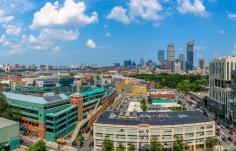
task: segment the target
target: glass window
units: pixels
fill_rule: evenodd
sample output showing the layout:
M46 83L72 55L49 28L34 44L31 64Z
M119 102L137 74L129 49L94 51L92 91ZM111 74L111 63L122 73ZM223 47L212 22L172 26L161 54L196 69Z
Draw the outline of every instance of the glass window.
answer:
M103 131L106 132L114 132L114 129L112 128L103 128Z
M185 138L189 138L194 137L194 134L192 133L187 133L186 135L185 133Z
M133 140L137 140L137 136L135 135L128 135L127 138Z
M126 129L120 128L116 129L117 132L126 132Z
M193 127L186 127L185 130L185 132L192 131L194 130Z
M107 138L114 138L114 134L104 134L104 137Z
M183 138L183 134L176 134L175 133L174 138Z
M213 125L208 125L207 124L206 129L210 129L213 128Z
M172 139L172 135L164 135L163 134L162 139Z
M160 139L160 135L151 135L151 139L155 139L158 140Z
M213 135L213 131L207 131L206 134L208 136Z
M176 128L175 127L174 132L178 133L182 133L183 132L183 128Z
M206 128L203 126L198 126L194 128L197 130L204 130Z
M153 133L160 133L160 129L150 129L150 132Z
M126 139L126 136L124 135L116 135L116 138L121 139Z
M137 129L127 129L127 132L130 134L136 134L137 133Z
M172 129L162 129L162 131L166 133L167 132L172 132Z
M197 137L202 136L204 136L204 132L197 132L196 135Z
M103 134L101 133L96 133L96 135L95 133L96 137L103 137Z

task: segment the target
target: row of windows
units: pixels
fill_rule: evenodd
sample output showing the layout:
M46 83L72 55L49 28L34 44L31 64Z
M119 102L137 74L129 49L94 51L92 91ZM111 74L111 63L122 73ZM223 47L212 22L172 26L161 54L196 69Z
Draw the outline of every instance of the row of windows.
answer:
M110 132L127 132L133 134L138 133L136 132L143 133L149 133L149 130L148 129L140 130L139 131L136 129L131 129L117 128L103 127L105 128L99 127L95 127L95 130L99 131ZM168 128L164 129L150 129L150 133L159 133L161 132L168 133L172 132L179 133L193 131L194 131L194 127L185 127L187 128L182 128L166 129ZM197 131L208 129L212 129L213 127L213 125L208 125L204 126L196 126L195 129Z
M158 139L162 138L162 139L166 140L164 139L182 138L190 138L194 137L194 133L185 133L187 134L182 134L166 135L151 135L151 138ZM139 137L136 135L118 135L110 134L96 133L95 136L98 137L112 138L113 140L114 138L121 139L126 139L126 138L131 140L135 140ZM213 135L213 131L207 131L206 133L202 132L197 132L195 133L195 137L211 136ZM141 135L140 134L139 139L149 139L149 136L147 135Z

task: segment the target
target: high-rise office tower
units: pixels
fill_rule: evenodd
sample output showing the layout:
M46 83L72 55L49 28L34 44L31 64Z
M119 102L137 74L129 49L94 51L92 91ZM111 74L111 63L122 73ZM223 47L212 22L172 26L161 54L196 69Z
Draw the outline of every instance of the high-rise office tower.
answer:
M193 66L194 52L193 53L194 43L192 42L188 42L187 45L187 62L186 66L187 64L186 70L189 71L193 70Z
M183 54L179 54L179 61L181 64L181 70L184 71L186 70L186 66L185 55Z
M163 62L165 58L165 51L163 50L158 50L157 53L157 61L158 65L161 65Z
M199 68L203 71L205 71L206 67L206 64L205 59L199 59Z
M232 80L236 78L232 74L235 69L236 71L236 57L234 56L228 56L226 57L220 57L210 62L209 69L209 96L207 100L207 106L213 111L214 111L217 116L224 117L230 121L232 121L232 116L236 118L236 115L232 115L231 105L232 101L231 95L232 91L232 84Z
M125 60L124 63L124 67L126 68L130 68L132 65L132 61L130 60Z
M167 60L168 62L172 62L175 61L175 45L173 44L169 44L167 47Z
M145 62L143 58L141 58L140 61L140 65L141 67L145 66Z

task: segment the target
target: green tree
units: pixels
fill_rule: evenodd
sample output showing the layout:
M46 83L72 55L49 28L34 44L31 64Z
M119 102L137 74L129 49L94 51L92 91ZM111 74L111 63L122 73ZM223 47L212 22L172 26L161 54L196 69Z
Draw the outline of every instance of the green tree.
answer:
M146 100L143 98L142 98L140 102L140 106L142 110L142 111L146 112L148 108Z
M177 139L173 144L173 151L185 151L185 145L182 139Z
M135 150L135 145L134 144L130 144L128 147L128 151L135 151L136 149Z
M80 135L75 138L75 142L78 143L82 141L83 140L83 136L81 135Z
M208 137L206 140L206 147L207 151L213 151L214 146L218 144L219 143L217 139L214 137Z
M116 151L125 151L125 147L121 144L119 144L116 149Z
M114 146L112 141L107 139L103 141L103 149L101 150L106 151L113 151L114 150Z
M158 143L156 139L152 139L149 146L149 150L152 151L161 151L165 150L163 149L163 145L159 142Z
M31 145L27 151L47 151L47 148L45 142L41 140L41 141L36 142L35 144Z

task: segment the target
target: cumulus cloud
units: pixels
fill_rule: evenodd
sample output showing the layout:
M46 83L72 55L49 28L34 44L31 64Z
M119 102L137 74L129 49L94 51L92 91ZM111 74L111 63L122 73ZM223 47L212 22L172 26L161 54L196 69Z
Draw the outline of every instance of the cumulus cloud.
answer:
M19 27L12 25L6 25L4 26L5 30L5 31L7 35L16 36L20 34L21 32L21 27Z
M14 16L7 16L4 11L5 10L0 10L0 23L7 23L13 20L14 18Z
M86 46L92 49L96 48L96 44L92 39L88 39L86 43Z
M210 15L206 10L205 6L203 4L202 0L194 0L193 4L190 0L177 0L177 6L178 4L177 9L178 11L183 14L193 14L197 16L199 16L206 17Z
M155 20L153 21L161 20L162 18L160 14L159 14L162 9L163 9L161 4L156 0L131 0L129 4L129 13L131 18L139 17L145 20Z
M32 28L41 27L41 28L57 26L70 26L74 25L81 26L97 22L98 20L98 16L96 12L93 12L91 16L89 16L85 15L86 7L84 3L85 2L79 2L77 3L73 1L75 0L65 0L64 4L61 8L58 1L52 4L53 3L48 2L37 12L34 15L33 21L31 26Z
M107 16L107 19L113 19L120 22L124 24L129 24L130 22L129 18L127 14L127 10L125 9L121 6L116 6L116 8L115 6Z

